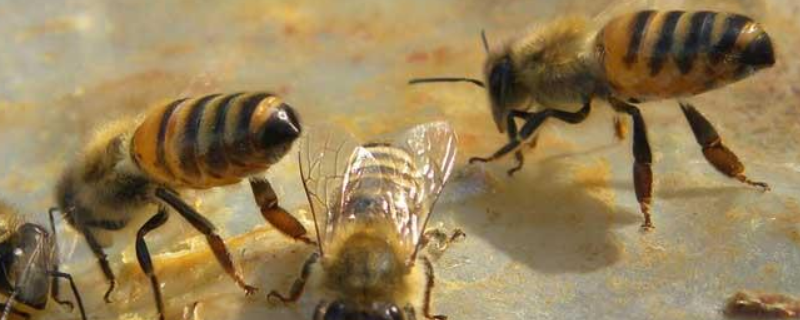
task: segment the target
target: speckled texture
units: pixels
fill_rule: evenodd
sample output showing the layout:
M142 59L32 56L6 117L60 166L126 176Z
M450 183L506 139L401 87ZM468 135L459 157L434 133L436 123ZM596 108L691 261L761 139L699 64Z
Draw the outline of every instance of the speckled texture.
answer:
M657 1L658 8L708 8L743 12L764 23L778 49L778 65L750 79L691 99L718 127L726 143L742 157L752 178L772 183L768 194L723 177L706 163L676 103L670 101L645 104L642 109L648 122L655 163L654 233L639 233L641 218L632 188L630 141L614 141L610 107L600 104L586 122L577 127L552 122L544 126L536 149L528 152L525 169L512 179L505 176L510 160L484 165L466 165L467 157L491 153L505 140L492 123L484 92L467 85L405 86L410 77L442 75L480 76L484 56L478 34L484 28L493 43L558 14L625 11L633 1L457 1L339 1L324 5L319 1L153 1L39 0L0 3L0 41L5 44L0 60L0 116L0 191L37 221L44 222L58 174L96 126L116 117L136 115L155 100L213 91L264 89L275 91L297 108L306 124L323 121L337 123L362 138L437 119L450 119L460 135L460 151L454 176L438 206L434 224L463 228L469 236L435 263L438 278L433 309L457 319L722 319L726 299L740 289L800 295L800 167L798 110L800 64L797 59L800 4L793 0ZM249 280L263 290L247 299L210 257L204 242L175 214L161 233L150 235L171 318L179 318L184 308L197 301L199 319L309 319L316 302L308 296L296 308L267 305L264 293L272 289L287 290L311 248L284 239L263 223L245 185L197 193L192 203L223 228L238 262ZM61 249L68 270L76 275L92 319L151 319L155 313L149 286L136 265L130 238L119 237L111 258L122 282L112 305L101 302L105 284L83 241L69 228L62 226ZM306 208L294 161L285 161L270 172L285 207L302 214ZM67 313L52 303L46 319L67 319Z

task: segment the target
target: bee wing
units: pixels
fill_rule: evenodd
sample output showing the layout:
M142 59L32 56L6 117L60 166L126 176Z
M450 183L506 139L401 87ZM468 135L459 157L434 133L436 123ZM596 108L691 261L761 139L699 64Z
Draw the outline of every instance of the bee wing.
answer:
M657 8L656 0L612 0L613 3L609 5L604 9L595 15L592 20L596 24L598 28L604 25L612 19L623 14L624 14L641 10L645 10Z
M456 134L447 122L434 122L417 126L387 139L388 143L380 143L371 145L387 144L405 151L410 158L411 165L388 164L380 155L372 154L369 147L361 146L348 134L332 128L320 127L310 129L301 144L299 155L301 176L313 215L320 252L324 254L324 244L344 225L358 221L373 219L388 219L393 223L404 244L414 247L412 261L433 207L451 172L456 152ZM379 179L373 177L409 177L414 193L407 193L400 185L399 181ZM372 196L361 197L365 191ZM351 209L342 210L346 206ZM376 208L376 202L381 202Z
M348 167L351 154L360 147L353 137L348 133L330 126L323 126L308 128L305 136L301 141L298 156L301 178L313 217L320 253L323 253L323 244L332 232L335 222L341 196L344 177Z
M415 207L421 209L413 213L418 216L395 220L400 233L411 237L411 242L414 246L414 250L409 262L413 263L416 257L422 237L434 206L452 171L457 151L457 137L453 129L448 122L440 121L416 126L397 136L392 144L405 150L411 155L415 171L412 176L418 177L419 181L418 195L415 200Z
M13 255L10 270L4 270L5 274L12 277L17 300L29 305L43 305L47 302L53 254L56 254L52 239L48 231L37 225L29 224L23 224L16 232L21 241L14 247L15 251L7 253Z

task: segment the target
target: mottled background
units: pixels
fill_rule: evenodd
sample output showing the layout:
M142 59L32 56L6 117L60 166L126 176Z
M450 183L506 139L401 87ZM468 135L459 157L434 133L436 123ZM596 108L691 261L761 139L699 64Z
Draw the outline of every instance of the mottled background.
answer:
M265 89L279 93L298 109L307 125L323 121L338 124L363 139L425 121L450 119L461 137L455 174L437 208L434 225L463 228L469 236L435 262L438 277L433 308L456 319L722 319L723 300L741 288L800 295L800 223L798 143L798 50L800 3L793 0L659 1L658 8L707 8L745 13L762 22L777 42L778 65L744 81L692 99L746 163L750 177L771 183L773 191L765 193L726 178L707 165L676 102L646 103L642 110L648 122L655 163L654 233L640 233L641 218L632 188L630 142L613 139L610 108L600 104L584 125L568 126L553 122L543 128L537 149L528 152L526 169L512 179L505 176L510 160L484 165L466 165L467 157L488 154L505 141L492 122L483 91L468 85L405 86L409 77L443 75L480 76L484 55L478 35L483 28L495 43L534 24L565 13L597 14L636 8L627 1L472 0L410 1L159 1L31 0L0 3L0 138L0 191L35 221L44 222L46 208L53 204L52 188L66 162L75 156L94 128L111 119L138 114L155 101L203 92ZM264 225L245 186L236 186L194 194L193 203L221 226L247 279L262 289L258 295L247 299L213 261L204 241L175 214L162 232L150 235L171 318L180 318L183 308L197 302L200 319L309 319L316 300L308 296L296 307L268 306L264 294L273 288L287 290L311 248L289 242ZM130 237L119 237L110 257L122 283L111 305L101 301L106 286L83 241L68 227L61 225L61 250L67 270L75 274L92 319L147 319L155 316L149 285L136 266ZM294 161L285 161L270 172L286 207L302 214L307 210ZM78 318L51 303L48 319Z

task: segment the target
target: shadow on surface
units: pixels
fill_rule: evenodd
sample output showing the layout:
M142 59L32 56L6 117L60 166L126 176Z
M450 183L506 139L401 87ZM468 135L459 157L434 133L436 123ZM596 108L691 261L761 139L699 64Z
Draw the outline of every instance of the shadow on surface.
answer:
M620 258L622 244L610 230L616 227L640 223L641 217L637 212L615 211L613 207L613 191L605 186L592 189L611 196L604 200L586 191L585 184L573 181L569 164L560 160L545 160L529 163L527 171L510 178L498 175L497 187L491 191L478 194L457 205L455 219L466 228L468 233L485 239L500 250L536 270L548 273L586 273L612 265ZM484 170L466 167L464 172L453 181L454 185L469 183L470 171Z

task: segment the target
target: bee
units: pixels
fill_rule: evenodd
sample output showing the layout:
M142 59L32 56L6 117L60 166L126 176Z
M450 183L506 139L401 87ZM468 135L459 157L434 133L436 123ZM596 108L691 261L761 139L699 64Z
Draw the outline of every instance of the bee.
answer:
M758 318L797 318L800 314L800 300L794 298L783 294L743 291L739 291L729 298L726 307L724 311L727 316L736 317L750 316Z
M311 242L305 235L306 231L302 224L279 206L277 197L269 182L258 176L284 156L301 133L301 126L295 110L276 95L262 92L249 93L213 94L192 98L185 98L158 104L139 119L125 119L111 123L97 132L80 157L65 170L56 188L58 204L68 222L84 236L110 285L104 299L109 303L116 281L103 248L111 245L109 232L138 228L135 245L137 258L141 268L150 279L160 318L165 318L159 282L155 274L145 236L167 222L170 206L197 230L204 235L218 262L240 287L249 295L258 289L246 283L235 267L228 249L212 223L181 199L177 191L185 189L205 189L229 185L248 179L256 202L264 218L282 232L296 239Z
M0 277L0 293L6 298L2 305L3 310L0 319L4 320L13 317L29 318L34 314L45 309L50 298L72 310L74 306L72 302L59 299L59 279L68 280L83 320L87 319L80 294L70 274L59 271L53 210L50 211L51 234L43 227L37 224L24 221L19 214L6 203L0 200L0 269L3 273Z
M769 190L767 183L750 180L744 173L745 167L738 158L722 141L712 124L694 106L681 100L743 79L776 63L771 38L758 23L740 14L703 11L694 12L645 10L616 16L600 28L593 27L589 18L577 16L563 17L490 50L486 36L482 32L483 43L488 55L484 65L485 82L469 78L426 78L410 80L410 84L432 82L468 82L487 88L493 119L499 131L507 133L509 142L489 157L472 157L469 163L494 161L510 153L514 153L516 165L508 171L509 176L521 169L524 161L521 148L525 141L536 137L538 127L551 117L570 124L580 124L590 114L592 99L607 100L617 113L629 115L633 121L633 177L636 195L644 217L643 230L653 229L650 213L652 197L652 156L644 120L636 104L647 101L676 98L708 162L722 173L744 183ZM617 122L617 135L624 135L621 125ZM541 110L529 111L534 104L542 106ZM518 128L517 119L524 121ZM572 106L582 104L577 111Z
M425 229L434 205L450 174L456 154L456 136L447 122L433 122L411 128L390 141L373 142L357 146L338 135L319 140L309 137L299 154L302 181L314 216L318 250L307 259L300 275L286 296L272 290L267 299L277 299L285 303L295 302L299 299L307 282L328 295L316 306L314 320L376 319L386 320L415 319L417 309L421 309L426 319L446 319L445 315L430 315L431 292L434 284L433 268L430 259L418 253L428 240Z

